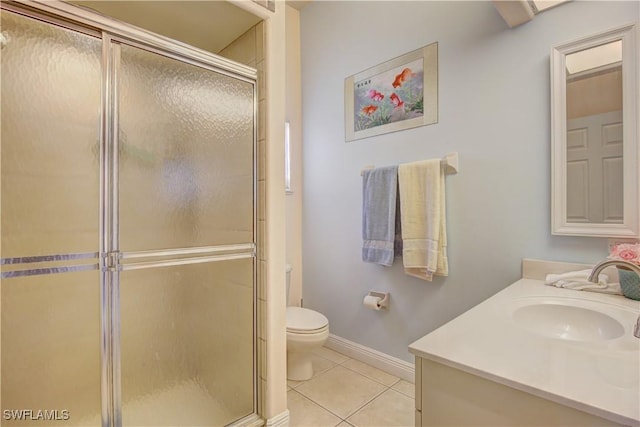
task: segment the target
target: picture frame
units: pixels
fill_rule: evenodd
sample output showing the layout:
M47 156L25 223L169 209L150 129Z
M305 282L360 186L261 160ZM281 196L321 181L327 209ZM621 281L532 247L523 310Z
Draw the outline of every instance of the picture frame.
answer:
M438 123L438 43L434 42L428 45L395 58L351 76L345 78L345 141L348 142L383 134Z

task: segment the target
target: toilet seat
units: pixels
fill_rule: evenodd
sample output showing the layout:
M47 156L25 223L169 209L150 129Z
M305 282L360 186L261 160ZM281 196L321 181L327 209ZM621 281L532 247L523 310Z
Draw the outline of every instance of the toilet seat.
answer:
M320 313L309 309L298 307L287 307L286 314L286 328L288 333L301 334L316 334L321 333L328 329L328 319Z

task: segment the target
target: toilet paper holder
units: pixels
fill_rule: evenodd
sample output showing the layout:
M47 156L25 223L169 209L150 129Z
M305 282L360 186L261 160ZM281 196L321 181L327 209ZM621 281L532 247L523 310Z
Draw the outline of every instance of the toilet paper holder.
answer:
M381 308L388 308L389 304L389 302L390 294L385 292L371 291L367 294L370 296L380 298L380 300L377 305Z

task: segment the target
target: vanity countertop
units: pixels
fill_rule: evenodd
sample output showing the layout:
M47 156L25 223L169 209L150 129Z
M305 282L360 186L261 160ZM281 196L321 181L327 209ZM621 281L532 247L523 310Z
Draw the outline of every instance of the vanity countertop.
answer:
M640 303L621 296L557 288L545 285L541 279L523 278L473 308L410 345L409 350L418 357L426 358L531 394L625 425L640 425L640 339L633 337L633 328L640 310ZM601 307L623 313L624 333L620 338L591 342L573 341L545 336L528 330L513 320L512 315L524 301L545 300L560 299L566 301L585 302L594 301Z

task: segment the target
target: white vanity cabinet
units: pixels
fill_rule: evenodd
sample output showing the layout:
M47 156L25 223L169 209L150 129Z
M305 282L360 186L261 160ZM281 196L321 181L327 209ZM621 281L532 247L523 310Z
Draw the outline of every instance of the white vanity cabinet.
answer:
M536 396L425 358L416 357L416 426L541 426L619 426L624 425Z
M580 270L583 265L524 260L523 278L410 345L409 350L415 356L416 426L596 426L640 426L640 339L633 337L633 328L640 312L640 303L621 296L563 289L545 285L540 272L563 272ZM604 320L611 323L611 328L600 327Z

